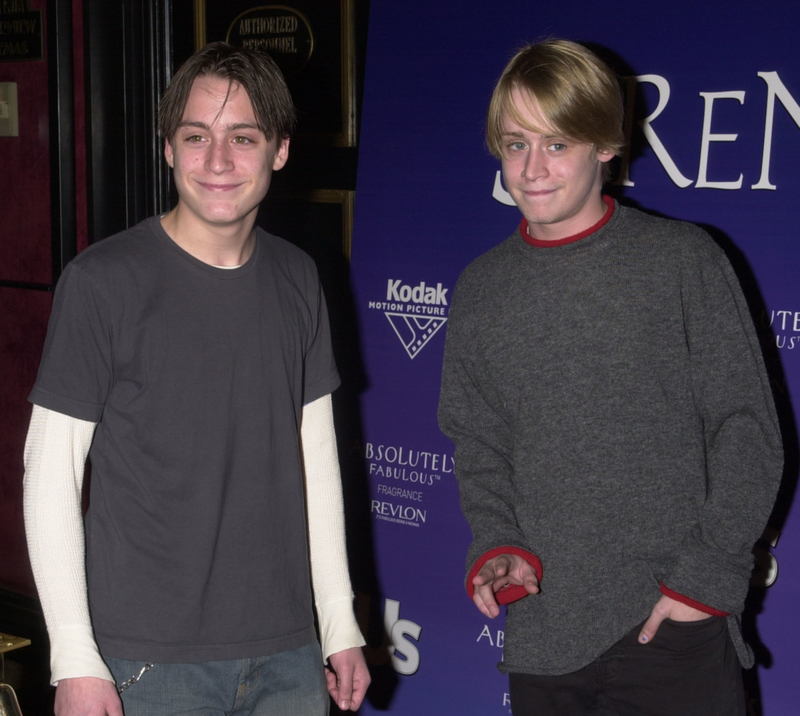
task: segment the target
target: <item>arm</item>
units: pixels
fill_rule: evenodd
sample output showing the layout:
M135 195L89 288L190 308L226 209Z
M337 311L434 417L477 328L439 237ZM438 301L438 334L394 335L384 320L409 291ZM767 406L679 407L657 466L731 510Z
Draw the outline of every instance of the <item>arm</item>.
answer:
M677 565L659 586L662 594L640 632L639 643L651 642L663 620L697 621L741 611L752 568L751 549L768 518L780 479L783 459L780 434L767 375L748 308L733 271L721 252L687 273L690 277L685 295L686 330L692 362L692 379L704 428L707 462L707 496L697 523L685 539Z
M305 473L311 574L320 631L320 637L324 660L329 660L333 670L325 673L331 695L343 710L356 710L363 700L370 678L361 649L365 643L355 619L352 606L353 596L349 577L345 543L343 502L330 394L304 406L301 427L301 442Z
M709 241L704 253L700 252L684 267L683 292L685 330L689 352L693 390L703 433L706 458L706 500L699 508L695 525L686 535L675 566L663 579L662 592L690 606L704 605L709 613L741 613L752 569L752 546L762 532L771 511L782 473L783 457L779 427L767 375L749 310L732 268L720 250Z
M503 413L503 399L494 388L492 377L481 361L477 337L481 328L473 329L472 307L461 308L459 290L457 286L449 318L439 406L440 429L455 442L455 462L462 508L473 532L473 542L468 552L466 586L468 594L486 616L492 617L499 613L498 604L505 604L537 592L542 573L541 563L531 550L517 522L514 506L519 503L513 480L512 453L513 438L511 429Z
M654 637L663 620L694 621L741 612L752 569L751 550L769 516L781 475L783 458L779 428L767 375L749 311L733 270L724 255L705 234L699 233L686 244L694 249L686 253L681 271L681 296L694 399L705 445L705 500L697 509L695 523L685 536L673 568L664 576L660 587L662 594L640 632L639 643L647 643Z
M84 559L84 537L81 507L81 492L86 459L96 424L77 419L34 405L25 450L24 511L30 558L51 642L51 682L58 685L57 702L59 714L120 714L121 710L112 677L101 657L94 640L89 614ZM95 708L84 697L90 691L101 700ZM73 701L73 696L80 696L80 702ZM86 710L79 710L79 702Z

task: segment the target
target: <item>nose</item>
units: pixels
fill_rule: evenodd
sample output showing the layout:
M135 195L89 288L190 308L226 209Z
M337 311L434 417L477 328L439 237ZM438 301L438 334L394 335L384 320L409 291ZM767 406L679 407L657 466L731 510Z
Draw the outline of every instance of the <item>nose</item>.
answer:
M206 162L208 170L214 173L222 173L228 171L233 168L233 163L231 155L231 149L227 142L215 139L210 142Z
M537 149L533 148L528 151L523 164L521 175L525 180L532 181L547 175L548 171L545 156Z

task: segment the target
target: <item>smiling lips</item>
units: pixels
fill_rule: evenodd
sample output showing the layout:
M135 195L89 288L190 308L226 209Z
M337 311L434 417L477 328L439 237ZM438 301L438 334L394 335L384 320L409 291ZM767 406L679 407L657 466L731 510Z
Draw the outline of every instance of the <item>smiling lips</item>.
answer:
M528 190L522 189L522 193L526 196L531 197L537 197L546 196L554 193L557 189L537 190Z
M203 182L197 182L200 186L208 191L213 192L224 192L233 190L241 186L241 183L237 183L215 184Z

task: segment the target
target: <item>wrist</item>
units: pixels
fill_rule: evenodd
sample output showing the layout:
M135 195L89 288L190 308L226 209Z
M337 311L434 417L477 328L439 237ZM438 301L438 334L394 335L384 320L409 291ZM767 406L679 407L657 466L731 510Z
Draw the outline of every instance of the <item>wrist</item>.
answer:
M521 557L533 567L538 581L542 581L543 570L541 562L537 556L527 550L517 547L506 545L489 550L476 560L467 577L466 588L468 596L471 600L475 591L473 580L483 567L489 560L504 554ZM508 585L495 593L495 597L499 605L506 605L528 596L528 592L523 585Z
M673 591L662 582L660 588L661 593L670 598L704 613L712 616L721 617L727 617L729 613L714 608L697 601L680 593Z

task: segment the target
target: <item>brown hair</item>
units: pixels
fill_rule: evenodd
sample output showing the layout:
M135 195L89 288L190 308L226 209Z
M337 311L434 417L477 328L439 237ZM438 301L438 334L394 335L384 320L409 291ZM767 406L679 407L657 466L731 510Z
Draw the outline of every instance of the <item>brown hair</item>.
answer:
M489 149L495 157L501 158L504 115L532 131L547 129L529 126L511 99L512 91L518 89L535 99L546 122L570 139L593 145L600 150L608 150L619 156L624 146L622 94L618 80L612 70L590 50L574 42L558 39L550 39L524 47L509 62L495 87L488 111L486 136ZM604 164L604 178L607 178L608 164Z
M240 85L245 89L252 105L258 126L268 140L290 136L296 122L296 113L287 85L279 68L269 55L263 52L246 48L235 47L223 42L215 42L207 45L189 58L176 73L163 95L159 106L158 125L159 134L168 141L172 140L183 118L183 114L195 79L202 76L220 77Z

